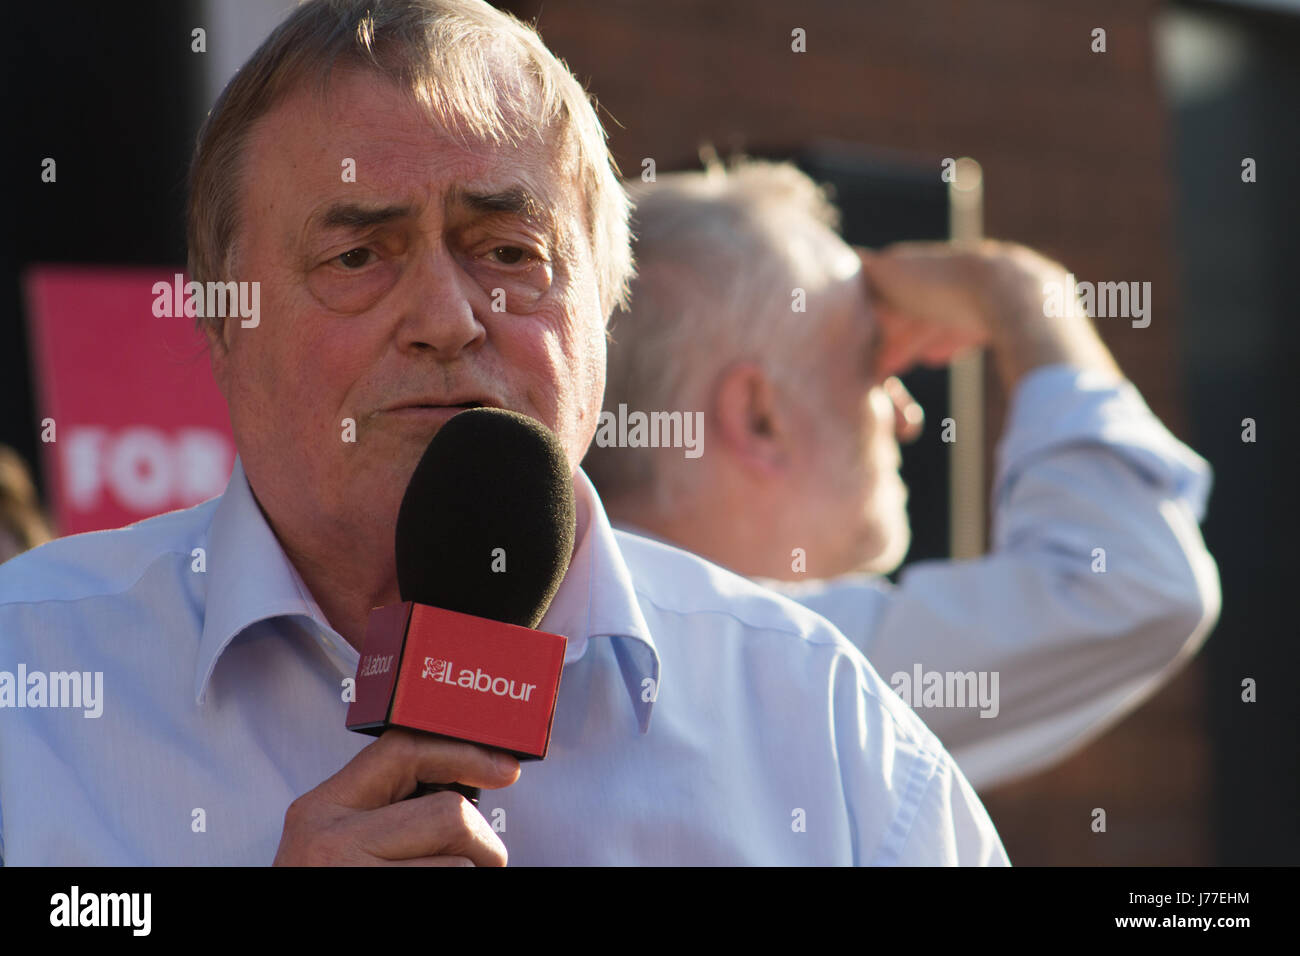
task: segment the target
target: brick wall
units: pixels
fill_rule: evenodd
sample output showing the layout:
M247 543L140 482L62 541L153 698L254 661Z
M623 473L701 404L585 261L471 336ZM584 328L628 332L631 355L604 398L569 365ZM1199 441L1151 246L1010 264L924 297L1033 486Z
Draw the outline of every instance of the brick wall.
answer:
M941 157L971 155L984 166L986 234L1025 242L1068 264L1080 280L1151 281L1153 323L1140 331L1121 318L1099 321L1101 334L1157 414L1183 436L1175 347L1178 316L1170 249L1171 221L1167 126L1154 73L1151 25L1155 0L914 0L910 2L700 0L519 0L501 4L538 25L546 42L598 96L617 160L625 173L638 173L645 156L666 167L692 156L704 141L722 152L827 138L898 150L937 165ZM1202 724L1202 672L1195 661L1173 684L1095 743L1053 770L982 795L1016 863L1203 864L1212 862L1207 820L1209 754ZM1091 809L1107 808L1108 833L1090 832ZM1091 53L1091 30L1106 29L1107 53ZM806 30L807 53L791 52L791 30ZM991 394L990 421L1001 421L1003 396Z

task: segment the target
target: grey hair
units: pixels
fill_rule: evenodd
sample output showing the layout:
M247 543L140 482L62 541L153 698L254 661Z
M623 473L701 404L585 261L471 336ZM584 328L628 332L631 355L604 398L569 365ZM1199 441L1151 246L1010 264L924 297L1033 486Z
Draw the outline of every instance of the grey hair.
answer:
M742 160L726 168L715 162L704 171L659 175L657 182L628 184L634 203L634 246L638 271L627 311L611 327L604 408L615 413L620 403L632 410L704 410L715 378L730 365L746 360L758 363L777 384L792 389L815 360L800 360L821 331L820 310L792 311L794 289L803 287L810 300L821 278L806 256L799 256L789 240L790 231L813 224L834 232L840 218L826 191L789 163ZM592 445L583 466L605 498L653 494L652 509L663 513L682 491L677 482L683 469L659 469L664 452L654 448L604 448Z
M368 69L407 90L434 120L461 136L496 145L518 145L531 136L541 141L554 132L556 150L575 149L602 310L607 320L614 307L625 304L632 265L628 227L628 203L592 101L565 66L546 47L533 29L480 0L307 0L261 44L220 95L200 131L191 167L187 225L190 276L198 282L229 280L235 262L240 216L240 180L245 149L252 125L302 82L313 82L322 91L337 62ZM508 55L504 64L495 54L504 48Z

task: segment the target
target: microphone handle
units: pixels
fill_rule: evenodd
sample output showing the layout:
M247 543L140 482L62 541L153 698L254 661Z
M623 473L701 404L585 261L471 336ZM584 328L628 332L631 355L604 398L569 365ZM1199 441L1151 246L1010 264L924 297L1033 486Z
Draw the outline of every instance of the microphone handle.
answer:
M438 792L450 790L460 794L468 800L473 806L478 807L481 793L480 788L457 783L442 784L438 783L419 783L413 793L407 799L411 799Z

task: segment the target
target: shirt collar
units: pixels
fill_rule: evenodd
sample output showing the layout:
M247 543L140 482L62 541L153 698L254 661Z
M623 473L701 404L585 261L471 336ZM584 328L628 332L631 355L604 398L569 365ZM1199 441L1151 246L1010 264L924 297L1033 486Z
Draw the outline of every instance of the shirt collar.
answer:
M308 617L319 628L334 634L323 613L284 552L251 491L240 458L236 457L230 481L215 511L208 533L206 564L207 572L207 600L195 675L196 704L203 702L207 684L219 656L236 636L259 621L285 616Z
M642 732L646 732L661 682L659 654L637 600L633 581L600 498L582 469L576 471L573 482L579 537L568 571L539 629L565 635L573 646L565 663L582 658L590 638L609 637Z
M259 621L286 616L304 617L338 645L347 643L332 628L282 548L253 495L240 460L237 456L230 480L215 511L207 538L207 602L195 673L195 701L201 704L217 659L236 636ZM591 638L610 637L642 733L646 731L660 683L660 658L637 599L632 578L600 499L581 468L573 475L578 537L570 567L539 629L566 636L571 644L566 663L582 658Z
M612 522L612 526L617 530L676 548L681 549L681 545L630 521L621 519Z

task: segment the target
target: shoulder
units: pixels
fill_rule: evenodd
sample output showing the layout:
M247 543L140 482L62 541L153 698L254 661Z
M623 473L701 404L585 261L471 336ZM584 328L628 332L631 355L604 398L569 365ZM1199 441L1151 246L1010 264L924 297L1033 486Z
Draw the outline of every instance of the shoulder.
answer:
M813 579L801 582L762 580L762 584L813 610L834 623L863 653L868 653L878 632L882 616L898 595L898 589L888 579L878 575L853 574L829 579Z
M664 543L618 530L616 536L639 598L665 614L726 617L747 630L782 633L819 644L834 645L840 637L832 625L813 611L761 585L712 563L699 556Z
M180 553L187 554L202 542L219 499L214 498L192 508L163 514L126 527L58 538L0 565L0 607L55 601L74 601L117 594L130 590L160 557Z
M861 717L889 725L897 739L904 740L932 759L948 760L944 747L918 716L877 673L858 648L831 621L812 609L691 553L656 541L618 530L617 539L642 606L657 619L649 622L657 644L686 643L680 651L716 666L734 665L742 655L747 665L744 670L753 682L771 681L790 705L798 698L823 709L829 703L843 718L854 723Z
M879 675L860 651L826 618L780 594L672 546L619 531L616 537L652 636L665 662L665 693L657 707L671 701L673 721L684 726L713 728L724 741L750 739L734 735L737 727L757 741L765 754L781 755L766 781L784 780L792 786L790 800L808 800L808 787L822 794L837 794L852 834L854 862L916 864L1006 862L993 825L973 791L938 738Z

